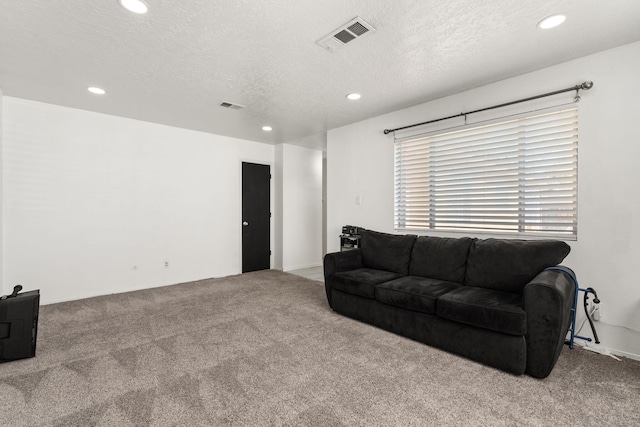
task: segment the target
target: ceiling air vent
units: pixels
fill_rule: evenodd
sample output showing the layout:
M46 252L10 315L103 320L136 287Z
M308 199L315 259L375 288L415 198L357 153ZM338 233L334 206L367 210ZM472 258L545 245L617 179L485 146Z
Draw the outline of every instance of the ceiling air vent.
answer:
M328 50L333 51L358 38L375 31L374 28L360 17L357 17L347 23L316 42L318 44Z
M238 104L234 104L229 102L223 102L219 105L222 107L233 109L237 110L245 108L244 106Z

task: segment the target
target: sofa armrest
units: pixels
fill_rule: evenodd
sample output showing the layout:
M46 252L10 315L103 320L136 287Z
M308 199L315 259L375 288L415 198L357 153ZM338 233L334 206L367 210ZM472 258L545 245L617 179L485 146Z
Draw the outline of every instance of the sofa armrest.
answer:
M359 249L347 250L349 251L330 253L325 255L323 265L324 269L325 287L328 301L330 306L332 305L331 298L331 287L332 283L331 276L338 272L357 269L363 267L361 250Z
M353 270L363 267L361 251L360 248L346 251L326 254L324 258L324 273L325 279L333 274L337 272Z
M575 283L568 273L557 270L545 270L537 275L530 283L525 286L523 293L524 307L527 317L527 332L526 336L527 352L526 372L530 375L539 378L544 378L549 375L556 363L565 341L567 332L571 323L576 287ZM569 268L561 267L572 272Z

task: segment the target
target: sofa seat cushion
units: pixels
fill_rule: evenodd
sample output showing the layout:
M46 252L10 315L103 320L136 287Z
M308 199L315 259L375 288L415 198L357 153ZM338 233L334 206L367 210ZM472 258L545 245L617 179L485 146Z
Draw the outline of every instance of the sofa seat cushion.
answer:
M375 295L375 287L382 283L402 277L400 274L386 271L367 268L361 268L348 271L335 273L332 277L332 287L339 290L351 294L374 299Z
M430 314L436 314L436 301L438 297L453 290L461 287L461 285L454 283L445 281L414 276L408 276L386 282L376 287L375 292L375 298L380 302L407 309Z
M482 328L513 335L524 335L526 331L527 320L523 305L522 295L489 289L464 286L442 295L437 302L437 315L450 320Z

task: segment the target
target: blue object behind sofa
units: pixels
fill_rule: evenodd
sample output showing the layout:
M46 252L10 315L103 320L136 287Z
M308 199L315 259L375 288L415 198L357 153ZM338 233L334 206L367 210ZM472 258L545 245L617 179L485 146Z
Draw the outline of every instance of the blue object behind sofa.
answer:
M446 238L406 235L396 235L363 230L360 249L326 255L324 261L325 286L330 307L339 313L515 374L525 373L540 378L548 376L557 360L569 326L575 286L567 275L559 271L543 271L548 267L558 265L571 250L565 242L551 240L537 241L498 239Z

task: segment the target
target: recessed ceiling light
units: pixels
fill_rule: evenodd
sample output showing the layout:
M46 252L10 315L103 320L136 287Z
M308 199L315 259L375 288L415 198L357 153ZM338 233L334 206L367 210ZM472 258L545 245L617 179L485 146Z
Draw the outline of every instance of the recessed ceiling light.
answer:
M148 6L144 1L140 0L118 0L118 2L121 6L130 11L137 14L145 14L148 10Z
M263 126L262 129L263 131L267 131L268 132L273 130L274 129L270 126Z
M540 29L548 29L556 27L563 23L566 19L566 16L562 14L556 14L543 19L536 25Z
M357 100L361 98L361 95L357 93L351 93L347 95L346 94L346 98L350 100Z
M103 95L107 92L103 89L98 87L88 87L87 90L94 94Z

